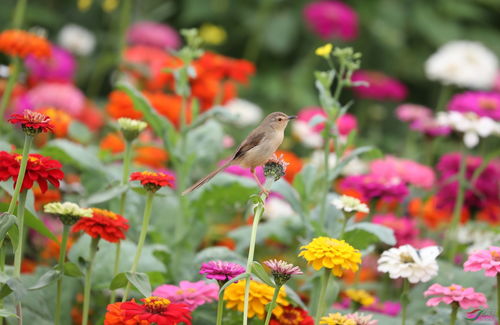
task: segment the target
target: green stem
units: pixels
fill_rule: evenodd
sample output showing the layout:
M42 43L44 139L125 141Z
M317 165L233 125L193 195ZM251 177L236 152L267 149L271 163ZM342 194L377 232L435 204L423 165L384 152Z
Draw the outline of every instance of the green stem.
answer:
M57 281L57 285L56 298L55 307L54 324L57 325L61 324L61 309L62 287L64 272L64 266L66 253L67 239L68 241L70 226L65 224L64 223L63 228L62 237L60 249L59 263L59 267L61 272L61 275Z
M27 2L27 0L17 0L17 2L15 10L13 19L12 26L14 29L18 29L22 27L23 20Z
M26 190L20 193L19 198L19 203L17 211L17 218L18 218L17 222L19 230L19 234L18 243L17 247L15 251L14 262L14 273L15 277L20 278L21 272L21 268L23 253L23 245L24 239L23 235L24 229L24 215L27 192Z
M250 38L245 48L244 54L244 58L250 61L256 62L258 58L262 44L262 37L264 34L264 30L265 26L273 7L274 0L261 0L256 15L256 25Z
M271 317L273 313L272 313L276 305L276 301L281 288L281 286L276 286L274 290L273 296L269 306L269 308L266 316L265 323L264 325L268 325L270 321Z
M256 240L257 231L259 222L262 215L264 211L264 205L261 203L259 203L255 211L250 240L248 258L247 260L246 271L247 274L251 274L253 259L254 261L254 256ZM244 305L243 325L246 325L248 322L248 308L249 304L250 282L248 278L245 284ZM273 178L269 177L270 178L266 178L265 189L269 190L274 182ZM263 192L260 197L263 203L267 197L267 193Z
M456 323L458 310L459 306L456 302L452 303L452 309L450 317L450 325L455 325Z
M436 111L438 112L443 110L445 106L446 103L450 97L452 93L452 86L448 85L442 85L438 98L437 102Z
M404 325L406 324L407 308L408 303L409 283L408 279L404 278L406 279L403 279L403 287L401 297L401 308L402 308L401 312L402 318L401 317L402 323L400 324Z
M17 80L21 65L21 60L17 57L13 57L11 63L11 69L8 80L1 99L0 106L0 117L4 120L5 111L9 103L15 84Z
M224 304L223 302L224 290L223 291L219 293L219 296L217 308L216 325L222 325L223 310Z
M318 301L315 319L315 325L318 325L323 314L324 314L326 305L325 302L325 298L329 281L329 280L331 273L329 269L324 269L322 274L321 277L321 287Z
M2 274L5 270L5 261L6 249L4 246L4 240L0 241L0 272L2 272ZM0 309L3 309L3 299L0 299ZM0 316L0 325L3 325L3 317ZM1 283L0 286L0 290L1 290L3 286Z
M500 273L497 273L497 277L496 275L497 281L497 320L500 320Z
M90 300L91 288L91 277L93 264L97 250L100 237L96 238L92 238L90 245L90 253L86 272L85 277L84 292L84 296L82 316L82 325L88 325L89 311Z
M16 184L8 210L8 214L12 214L15 208L19 194L21 190L26 170L27 163L29 155L29 152L33 138L32 136L25 135L25 137L23 149L21 162ZM20 233L20 237L22 237L22 233Z
M120 63L122 59L123 52L126 45L126 30L130 22L132 4L132 0L123 0L123 2L120 14L119 27L118 34L119 38L118 43L117 54L118 62Z
M343 238L343 236L345 232L346 226L349 219L350 218L346 215L344 215L344 217L341 230L339 237L339 238Z
M153 192L148 192L146 200L142 226L137 247L136 252L130 272L132 273L136 272L138 264L142 251L145 241L148 230L150 219L154 194ZM122 301L126 301L130 290L131 285L128 281Z

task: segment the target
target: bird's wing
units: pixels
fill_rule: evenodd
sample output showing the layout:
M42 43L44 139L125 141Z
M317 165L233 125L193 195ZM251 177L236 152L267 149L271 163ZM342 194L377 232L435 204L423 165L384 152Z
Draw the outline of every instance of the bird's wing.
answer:
M256 129L241 143L233 157L233 159L237 159L245 155L246 152L253 148L261 143L265 136L265 132L260 130Z

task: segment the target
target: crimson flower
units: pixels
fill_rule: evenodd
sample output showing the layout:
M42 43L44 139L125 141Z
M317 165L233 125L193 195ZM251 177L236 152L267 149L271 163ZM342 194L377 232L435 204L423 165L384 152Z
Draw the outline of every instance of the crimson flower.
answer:
M191 315L189 310L185 304L171 303L168 299L159 297L152 296L141 300L144 304L137 304L134 300L122 303L119 306L123 320L123 324L128 324L127 321L131 320L136 320L138 324L177 325L176 324L184 323L188 325L191 325Z
M173 187L174 185L173 181L175 180L173 176L167 174L162 172L142 171L144 172L135 172L131 174L130 179L132 181L140 181L141 183L147 191L154 192L158 191L162 187L166 186Z
M120 240L125 239L125 232L128 230L129 226L127 219L118 214L104 209L92 208L93 217L89 218L80 218L72 228L72 232L77 232L82 230L94 239L99 237L110 242L117 242Z
M30 110L24 110L23 114L12 114L9 119L9 123L16 125L20 125L25 133L32 136L37 134L43 132L53 131L54 127L49 116L39 112L35 112Z

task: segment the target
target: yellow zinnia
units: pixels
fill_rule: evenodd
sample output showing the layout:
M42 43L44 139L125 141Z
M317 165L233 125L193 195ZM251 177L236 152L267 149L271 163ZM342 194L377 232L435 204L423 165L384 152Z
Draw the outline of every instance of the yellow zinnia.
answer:
M344 316L339 313L334 313L336 314L330 314L326 317L322 317L320 321L320 324L333 325L356 325L355 321Z
M265 284L251 280L250 283L249 306L248 315L250 318L256 315L259 319L263 319L266 314L265 307L272 299L274 291L274 288ZM242 313L244 309L244 296L246 279L245 281L239 281L230 285L225 289L223 298L226 302L226 307L230 309L236 309ZM284 287L282 287L276 301L277 304L272 313L277 317L280 317L283 312L283 306L288 306L289 302L285 299L286 295Z
M336 276L342 276L344 270L351 270L354 272L358 271L359 265L361 262L361 255L360 251L354 248L343 240L339 240L327 237L316 237L309 244L301 247L302 250L299 255L305 258L312 265L315 270L319 270L323 267L331 270L332 274Z
M360 304L364 306L368 306L374 303L375 302L375 298L369 293L365 290L364 290L349 289L345 291L346 296L353 301Z
M323 57L328 58L333 48L333 45L329 43L323 46L319 47L315 50L315 54Z

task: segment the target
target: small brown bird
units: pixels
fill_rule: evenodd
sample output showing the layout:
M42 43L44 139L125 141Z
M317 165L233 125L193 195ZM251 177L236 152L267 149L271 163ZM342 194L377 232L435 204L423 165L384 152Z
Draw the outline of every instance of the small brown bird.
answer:
M240 145L231 159L183 192L182 195L189 193L201 186L207 182L220 172L229 166L234 165L238 165L245 168L250 168L252 174L260 187L263 191L267 191L260 182L255 172L255 168L266 163L282 143L284 136L284 132L289 120L297 118L294 116L290 116L281 112L275 112L268 115L261 123L258 127L254 129Z

